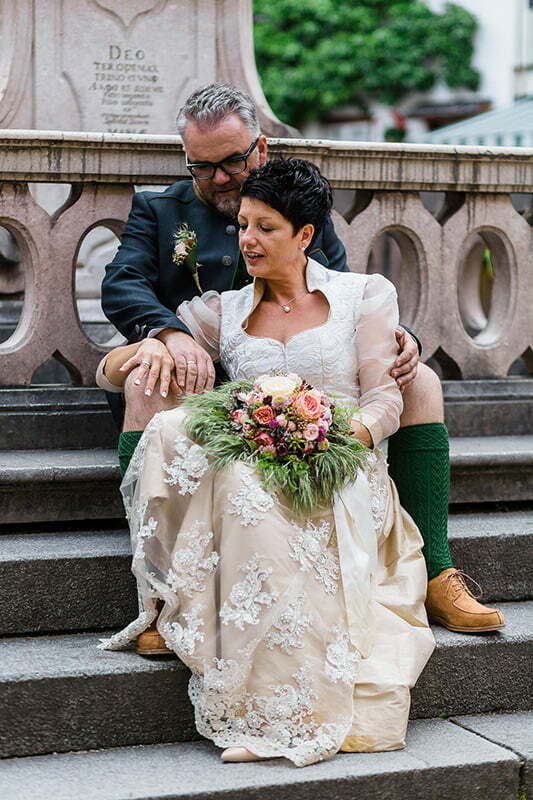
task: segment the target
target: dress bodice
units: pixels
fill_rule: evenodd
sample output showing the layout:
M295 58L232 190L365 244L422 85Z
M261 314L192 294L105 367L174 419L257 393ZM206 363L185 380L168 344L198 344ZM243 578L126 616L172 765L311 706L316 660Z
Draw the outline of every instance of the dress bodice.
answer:
M327 394L336 393L355 399L360 408L359 419L370 431L375 445L397 429L402 408L401 394L389 373L397 353L397 345L394 332L398 322L398 308L395 288L384 276L334 272L309 259L305 277L309 292L320 291L327 299L330 308L328 319L323 323L295 334L285 344L272 337L251 335L246 331L247 322L252 312L261 299L266 284L260 279L238 291L230 291L220 294L212 291L179 305L178 314L196 339L215 360L220 360L230 379L254 379L263 374L294 372Z
M245 324L253 304L253 287L249 286L238 292L228 292L221 295L222 311L220 338L220 357L222 365L231 379L253 379L262 374L277 372L294 372L326 393L339 392L359 399L359 390L356 341L356 327L366 276L349 273L337 273L334 280L329 280L328 270L311 266L308 270L307 280L310 291L319 290L325 295L330 307L328 318L324 323L293 335L285 344L273 338L250 335L246 332Z

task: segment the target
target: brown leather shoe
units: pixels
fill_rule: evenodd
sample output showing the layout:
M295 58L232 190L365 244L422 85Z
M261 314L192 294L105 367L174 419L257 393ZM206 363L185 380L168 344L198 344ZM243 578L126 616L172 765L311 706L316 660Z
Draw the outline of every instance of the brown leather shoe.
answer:
M157 629L157 624L158 616L156 618L146 630L137 637L136 650L138 654L145 655L174 655L173 651L167 647L164 639ZM158 600L156 604L158 615L163 606L163 600Z
M478 600L482 593L479 585L465 573L454 568L445 570L437 576L428 582L426 608L430 620L437 622L450 630L465 633L477 633L498 630L505 626L503 614L498 610L481 605ZM467 586L466 580L469 580L480 589L481 594L476 598Z
M152 626L138 636L137 641L136 652L141 655L174 655L173 651L166 646L165 641L156 629L154 621Z

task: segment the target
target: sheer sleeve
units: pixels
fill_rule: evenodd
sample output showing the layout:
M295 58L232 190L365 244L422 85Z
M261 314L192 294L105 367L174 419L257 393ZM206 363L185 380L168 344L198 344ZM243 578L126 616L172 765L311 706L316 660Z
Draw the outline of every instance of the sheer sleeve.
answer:
M206 350L214 361L218 361L220 357L220 335L221 305L220 294L215 291L207 291L199 297L197 296L188 301L184 301L178 306L177 313L178 318L186 325L196 342Z
M106 354L99 363L97 368L95 380L97 385L105 391L112 393L121 393L124 391L124 387L115 385L110 382L106 376L104 370L108 354Z
M398 354L398 347L395 336L399 316L396 291L392 283L382 276L375 274L368 277L362 301L356 332L356 341L358 364L358 377L361 394L359 419L370 431L375 447L383 439L393 434L398 428L403 405L401 393L389 372Z

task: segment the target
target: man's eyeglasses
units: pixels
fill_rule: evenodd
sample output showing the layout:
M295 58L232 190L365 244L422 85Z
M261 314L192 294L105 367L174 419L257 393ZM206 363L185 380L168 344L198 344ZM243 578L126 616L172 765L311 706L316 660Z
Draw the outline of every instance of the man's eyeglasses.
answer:
M186 157L186 167L194 178L198 180L209 180L213 178L217 169L220 168L225 174L230 176L244 172L247 167L247 160L257 145L259 138L258 136L252 143L246 152L229 157L220 162L200 162L190 163Z

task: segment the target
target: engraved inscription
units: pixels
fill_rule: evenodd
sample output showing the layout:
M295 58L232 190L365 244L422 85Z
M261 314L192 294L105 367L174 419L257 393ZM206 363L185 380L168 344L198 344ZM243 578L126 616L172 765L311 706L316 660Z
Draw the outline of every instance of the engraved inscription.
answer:
M116 44L109 44L104 60L93 62L94 68L93 81L89 90L97 94L101 111L101 129L113 133L145 133L149 132L154 101L162 95L163 91L158 65L147 57L144 49L133 47L129 48Z

